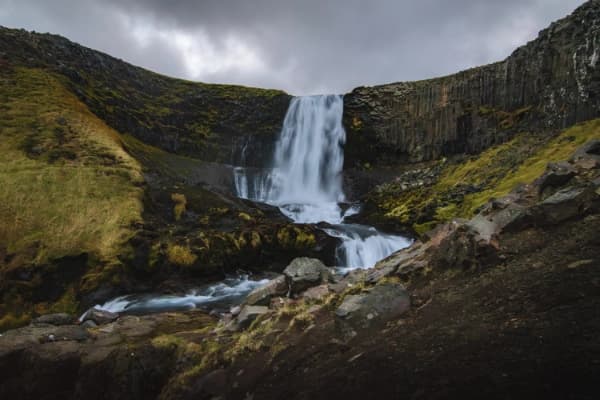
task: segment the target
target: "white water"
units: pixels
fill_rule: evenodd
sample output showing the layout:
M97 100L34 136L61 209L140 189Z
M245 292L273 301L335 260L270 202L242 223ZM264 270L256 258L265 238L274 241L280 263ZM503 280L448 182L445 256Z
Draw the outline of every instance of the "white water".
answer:
M344 213L338 204L346 200L342 187L342 171L344 159L343 148L346 137L342 123L343 109L343 97L335 95L298 97L291 101L275 151L272 169L260 172L247 170L239 167L234 170L236 190L239 197L278 206L283 213L297 223L310 223L327 222L334 226L325 230L328 235L341 239L342 243L338 249L336 256L338 264L343 270L372 267L375 263L396 251L409 245L410 241L404 237L382 234L374 228L359 225L343 224L344 218L357 213L356 207L352 207Z
M117 313L140 314L154 313L162 311L183 310L189 310L204 306L211 306L211 308L227 307L237 300L241 300L254 289L267 283L268 279L256 281L251 280L245 275L239 277L226 279L219 283L195 290L183 295L158 295L154 294L136 295L129 295L118 297L103 304L92 307L97 309ZM87 313L87 311L80 318L82 321Z
M291 102L274 155L273 168L266 170L238 167L234 169L235 186L239 197L278 206L283 213L297 223L311 223L326 222L332 225L323 231L343 241L336 251L337 265L343 273L356 268L367 268L396 251L409 245L410 241L404 237L382 234L372 227L343 223L345 218L358 213L360 209L356 204L342 212L339 203L346 200L342 188L343 148L345 133L342 123L343 101L342 96L313 96L296 98ZM200 307L225 308L239 302L256 287L266 284L268 280L252 281L246 275L227 279L219 283L181 295L139 294L119 297L93 308L118 313L142 314L172 310L184 310ZM242 152L242 163L245 153L245 148Z

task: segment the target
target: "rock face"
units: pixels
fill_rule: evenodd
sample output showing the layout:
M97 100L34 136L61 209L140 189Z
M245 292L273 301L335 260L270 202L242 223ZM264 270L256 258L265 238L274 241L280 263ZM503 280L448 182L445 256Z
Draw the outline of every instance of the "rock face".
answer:
M291 294L296 294L312 286L315 286L326 282L329 276L329 271L325 265L319 260L302 257L294 259L290 265L284 270L284 274L289 285Z
M490 146L505 141L518 131L555 130L570 126L577 122L595 118L600 114L600 2L588 1L570 16L553 24L541 32L537 39L518 49L505 61L464 71L451 76L423 81L357 88L345 97L345 124L348 135L346 150L346 160L349 165L359 162L390 161L417 161L430 160L457 153L478 153Z

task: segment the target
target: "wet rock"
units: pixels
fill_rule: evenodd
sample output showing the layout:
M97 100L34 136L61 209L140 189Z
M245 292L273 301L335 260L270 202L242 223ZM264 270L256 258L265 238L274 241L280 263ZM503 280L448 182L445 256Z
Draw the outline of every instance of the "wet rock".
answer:
M319 259L303 258L295 258L289 266L283 271L290 289L290 294L297 294L311 287L327 282L330 274L328 269Z
M120 314L110 312L105 310L101 310L96 308L92 308L85 313L81 318L81 322L84 322L88 320L94 321L98 325L102 325L110 323L118 319Z
M249 305L268 305L273 297L282 296L286 294L288 290L288 285L286 281L286 277L282 275L271 280L264 285L253 290L245 299L245 303Z
M356 329L367 328L375 324L383 323L397 318L409 310L411 305L409 294L403 286L398 284L386 283L374 287L367 293L347 296L335 312L336 316L342 321L350 325Z
M39 324L48 324L57 326L64 325L68 325L74 323L75 319L72 315L64 313L57 313L53 314L49 314L43 315L35 319L32 323Z

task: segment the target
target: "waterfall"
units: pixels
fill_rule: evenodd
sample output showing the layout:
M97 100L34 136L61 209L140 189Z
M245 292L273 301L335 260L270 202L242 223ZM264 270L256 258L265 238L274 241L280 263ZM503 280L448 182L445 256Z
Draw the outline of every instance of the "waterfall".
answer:
M408 239L398 236L380 234L375 228L343 223L344 217L356 212L355 207L344 213L338 204L346 200L342 186L342 172L344 160L343 147L346 137L342 122L343 110L343 97L338 95L293 97L286 114L280 136L277 141L273 158L272 167L261 171L238 167L234 169L236 190L239 197L278 206L283 213L297 223L313 223L326 222L333 225L324 231L334 237L341 239L342 243L337 251L338 266L346 269L372 267L377 261L410 244Z
M343 272L356 268L367 268L396 251L409 245L410 241L404 237L382 234L372 227L344 223L344 218L360 211L357 204L343 211L338 203L346 201L342 187L343 151L345 132L342 124L343 100L341 96L327 95L294 98L290 104L279 139L276 145L271 168L248 168L240 166L234 168L234 183L239 197L276 206L296 223L313 223L326 222L330 224L323 232L342 241L336 250L337 268ZM240 302L252 289L265 284L268 280L254 281L245 276L239 276L183 294L176 295L154 294L136 294L119 297L93 308L120 313L139 314L196 308L225 309ZM241 163L245 162L247 142L240 152Z

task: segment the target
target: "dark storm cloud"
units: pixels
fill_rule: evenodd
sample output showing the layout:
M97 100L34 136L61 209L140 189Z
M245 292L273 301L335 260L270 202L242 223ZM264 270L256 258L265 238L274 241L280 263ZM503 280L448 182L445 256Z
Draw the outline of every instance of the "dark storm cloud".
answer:
M356 86L427 78L502 59L518 46L535 37L538 31L582 4L583 0L431 0L402 1L398 0L311 0L295 1L273 0L173 0L169 1L155 0L0 0L0 24L58 33L131 62L166 74L205 81L282 88L296 94L323 92L345 92Z

